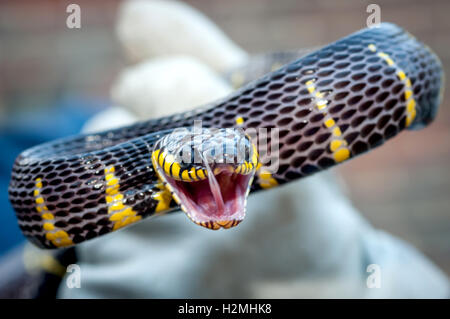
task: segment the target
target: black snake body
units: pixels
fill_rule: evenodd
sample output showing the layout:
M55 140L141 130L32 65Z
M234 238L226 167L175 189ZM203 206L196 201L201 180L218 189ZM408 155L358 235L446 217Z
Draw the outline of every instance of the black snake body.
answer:
M157 179L151 160L154 143L177 127L192 126L194 120L201 120L204 127L230 127L279 129L279 156L271 159L278 165L277 171L270 173L261 168L251 187L252 192L286 183L328 168L382 144L405 128L420 128L431 122L435 116L442 96L443 78L442 66L434 53L404 30L392 24L382 24L376 28L365 29L306 55L246 85L222 100L195 110L100 133L72 137L40 145L27 150L18 156L14 165L9 190L10 200L16 212L20 228L26 237L41 248L68 246L108 233L149 216L178 209L177 205ZM271 154L260 154L263 163Z

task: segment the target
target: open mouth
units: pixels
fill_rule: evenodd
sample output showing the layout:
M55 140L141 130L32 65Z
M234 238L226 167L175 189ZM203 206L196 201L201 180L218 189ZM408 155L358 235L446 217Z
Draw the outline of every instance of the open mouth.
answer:
M177 180L160 171L159 173L165 182L170 186L169 188L173 193L174 198L191 220L200 225L212 229L229 228L237 225L245 218L245 212L246 200L254 173L242 174L235 172L231 166L223 165L215 167L214 172L208 168L206 178L195 181L183 181Z
M166 189L170 191L174 200L178 203L191 220L197 224L210 229L230 228L240 223L245 216L246 201L255 172L259 168L258 153L249 136L239 129L224 129L196 128L192 127L174 131L161 137L155 144L151 155L153 167L164 184Z

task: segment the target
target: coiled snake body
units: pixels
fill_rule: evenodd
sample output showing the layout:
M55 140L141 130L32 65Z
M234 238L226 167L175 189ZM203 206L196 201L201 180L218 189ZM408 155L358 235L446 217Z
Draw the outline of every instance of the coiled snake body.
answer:
M252 192L286 183L330 167L378 146L404 129L420 128L431 122L435 116L442 97L443 77L442 67L436 55L412 36L395 25L385 23L376 28L365 29L315 51L248 84L222 100L195 110L100 133L72 137L40 145L27 150L18 156L14 165L9 190L10 200L16 212L20 228L26 237L40 247L49 248L69 246L111 232L155 214L161 214L178 209L178 202L195 222L212 229L232 227L242 219L247 187ZM175 149L164 138L176 128L187 127L190 133L195 120L201 120L207 136L209 128L278 129L278 140L271 135L268 139L269 148L279 141L278 157L251 147L264 142L258 134L250 143L247 136L234 144L236 149L242 146L248 152L243 162L222 166L218 171L202 162L197 165L183 166L177 162ZM277 171L271 171L264 165L270 160L276 163ZM223 207L220 213L207 211L211 204Z

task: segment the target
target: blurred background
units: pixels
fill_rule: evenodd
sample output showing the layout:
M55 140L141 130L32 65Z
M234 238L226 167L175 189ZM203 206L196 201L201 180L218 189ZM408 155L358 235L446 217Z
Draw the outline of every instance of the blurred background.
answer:
M110 86L126 63L115 33L116 14L120 1L2 0L0 4L0 182L0 256L24 240L17 227L13 211L8 201L7 188L14 158L25 148L54 138L77 133L88 118L110 105ZM411 243L450 275L450 145L450 101L446 96L436 121L427 129L415 132L405 132L379 149L336 168L348 185L348 194L361 213L377 228L383 229ZM239 0L184 1L207 15L234 41L248 52L254 53L323 45L364 27L368 14L366 8L370 1L352 0L335 1L329 0L308 1L304 0ZM447 16L450 11L450 2L445 0L425 1L415 0L377 1L381 8L381 20L395 23L406 29L431 47L442 60L446 73L450 75L450 21ZM66 24L66 6L74 2L81 6L81 29L67 29Z

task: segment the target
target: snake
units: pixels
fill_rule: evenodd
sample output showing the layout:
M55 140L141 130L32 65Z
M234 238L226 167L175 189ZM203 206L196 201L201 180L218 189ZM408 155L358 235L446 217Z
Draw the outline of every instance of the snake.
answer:
M45 143L23 151L13 165L9 189L9 199L15 211L19 227L25 236L38 247L51 249L76 245L134 224L147 218L182 210L196 224L214 230L234 227L244 219L247 195L273 188L311 175L353 158L383 144L403 130L421 129L433 121L443 97L444 75L441 62L432 50L409 33L393 23L382 23L374 27L363 29L317 49L310 50L295 59L266 72L260 69L274 63L257 63L257 78L242 85L225 98L191 110L97 133L72 136Z

